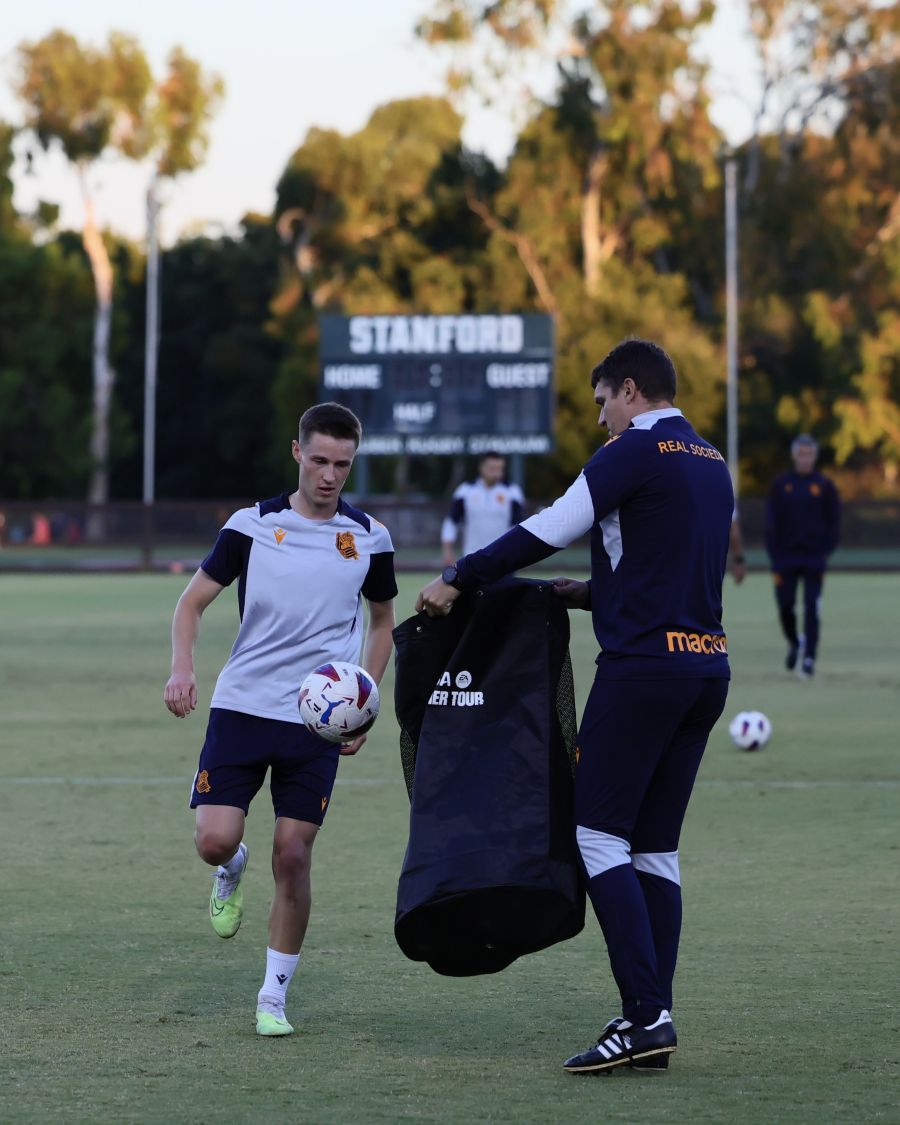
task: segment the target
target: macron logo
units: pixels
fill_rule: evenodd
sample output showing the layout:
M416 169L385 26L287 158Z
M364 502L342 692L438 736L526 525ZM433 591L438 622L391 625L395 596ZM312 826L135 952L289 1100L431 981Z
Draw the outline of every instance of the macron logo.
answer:
M275 528L274 531L274 536L277 544L281 544L284 539L286 535L286 531L281 528Z

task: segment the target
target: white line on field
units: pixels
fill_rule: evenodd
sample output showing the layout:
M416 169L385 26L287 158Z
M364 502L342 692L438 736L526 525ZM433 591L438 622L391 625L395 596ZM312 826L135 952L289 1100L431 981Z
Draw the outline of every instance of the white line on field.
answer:
M805 790L820 789L900 789L900 779L855 780L851 779L822 780L710 779L696 781L696 787L747 787L769 789ZM17 777L0 777L0 788L5 785L49 785L114 786L118 785L141 786L189 785L190 777L67 776L21 776ZM335 784L351 786L403 785L402 778L398 777L393 779L355 778L337 778Z

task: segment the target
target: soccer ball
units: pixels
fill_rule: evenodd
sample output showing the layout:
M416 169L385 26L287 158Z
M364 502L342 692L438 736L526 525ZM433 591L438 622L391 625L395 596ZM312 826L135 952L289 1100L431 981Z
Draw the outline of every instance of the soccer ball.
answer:
M334 661L316 668L304 680L299 691L298 704L301 720L309 731L330 742L339 743L351 741L371 728L379 713L379 694L375 682L363 668L351 663Z
M758 711L747 711L737 714L731 722L729 728L729 732L733 741L738 748L747 751L755 751L764 747L770 739L772 731L772 725L767 716Z

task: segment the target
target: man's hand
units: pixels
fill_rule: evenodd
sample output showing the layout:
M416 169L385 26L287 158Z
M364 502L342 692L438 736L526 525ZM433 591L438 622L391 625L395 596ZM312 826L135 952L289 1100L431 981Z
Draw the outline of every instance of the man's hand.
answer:
M586 581L574 580L562 577L556 577L552 583L555 594L560 597L566 607L571 608L586 609L588 604L589 587Z
M453 603L460 595L460 591L455 588L444 583L441 579L437 578L427 585L418 595L415 605L416 612L425 612L429 617L443 616L449 614Z
M733 558L730 565L731 571L735 584L740 585L744 580L746 573L746 564L744 558Z
M166 707L175 717L187 717L197 706L197 691L196 680L193 672L174 671L171 675L165 687L164 694L164 702Z
M367 734L362 734L352 741L341 745L339 753L343 756L350 756L354 755L360 750L367 739Z

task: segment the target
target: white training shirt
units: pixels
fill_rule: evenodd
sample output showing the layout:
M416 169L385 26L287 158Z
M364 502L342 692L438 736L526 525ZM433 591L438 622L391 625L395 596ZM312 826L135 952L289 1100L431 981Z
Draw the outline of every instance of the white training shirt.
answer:
M226 587L237 578L240 626L232 651L217 681L210 706L299 724L297 698L300 686L307 673L329 660L359 662L363 637L362 597L374 602L390 601L397 593L393 562L393 546L387 528L339 498L336 516L323 522L302 517L291 508L287 492L280 496L240 510L230 517L201 567L215 581Z
M481 549L502 535L521 520L524 497L519 485L502 482L488 487L480 477L473 482L464 482L453 493L450 513L443 522L441 536L442 543L455 543L459 526L463 527L463 546L462 555L466 555Z

